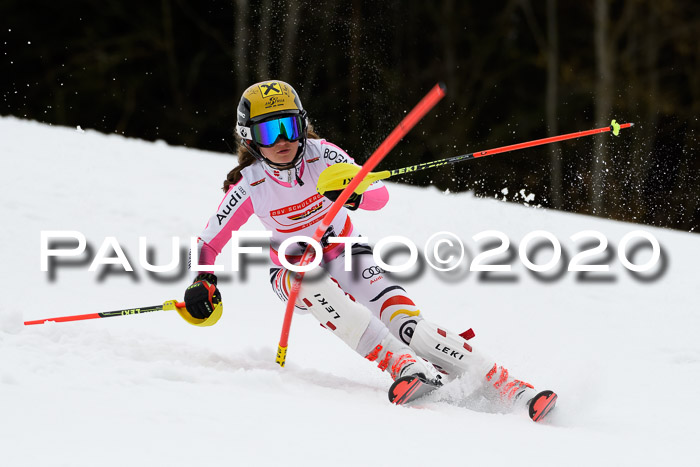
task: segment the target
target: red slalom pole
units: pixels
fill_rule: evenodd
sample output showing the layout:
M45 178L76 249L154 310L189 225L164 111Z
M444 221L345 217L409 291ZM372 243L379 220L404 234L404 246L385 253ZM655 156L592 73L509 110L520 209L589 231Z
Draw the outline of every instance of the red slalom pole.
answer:
M152 312L166 310L173 310L177 308L185 308L185 302L178 302L174 300L170 300L165 302L161 305L126 309L104 312L76 315L49 318L37 320L25 321L23 325L33 325L44 324L47 322L66 322L113 317L132 315Z
M322 220L312 238L315 242L319 242L322 237L343 205L366 176L421 119L430 111L445 94L446 86L442 83L437 83L385 139L370 157L350 183L341 193ZM287 303L283 325L276 358L276 362L281 366L285 365L291 323L296 301L305 272L296 272ZM309 244L306 248L298 266L302 267L307 265L311 261L313 247Z

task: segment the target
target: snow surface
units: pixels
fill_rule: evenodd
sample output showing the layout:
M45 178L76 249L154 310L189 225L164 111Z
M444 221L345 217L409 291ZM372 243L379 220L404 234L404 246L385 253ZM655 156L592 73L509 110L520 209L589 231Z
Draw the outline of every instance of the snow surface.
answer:
M221 286L226 311L218 324L209 328L190 327L173 312L24 327L26 320L158 304L181 296L189 278L160 281L147 274L138 262L138 236L147 236L159 265L169 261L171 237L195 237L221 199L220 182L235 163L234 157L95 133L90 130L53 127L11 118L0 118L0 204L2 259L0 305L0 466L247 465L493 465L698 465L697 424L700 417L700 319L698 311L700 236L646 227L660 242L664 267L636 278L620 264L615 250L622 236L640 226L481 199L468 194L441 194L438 190L391 185L392 201L381 213L360 212L353 215L357 227L374 242L386 235L407 235L420 247L436 231L454 232L466 243L469 259L484 246L471 238L483 230L501 230L515 247L529 231L544 230L554 233L570 259L581 247L568 237L582 230L599 230L610 242L608 252L593 259L611 265L609 273L591 273L586 283L570 271L546 281L536 279L514 254L509 263L513 265L508 281L484 281L476 272L438 273L429 268L405 285L429 319L458 332L472 326L477 333L472 343L494 356L517 377L559 392L559 404L546 423L534 424L522 413L493 413L466 408L452 400L466 382L452 383L443 394L412 408L390 406L386 397L390 378L345 347L307 315L294 317L287 366L282 370L273 363L284 309L269 287L266 260L252 261L246 278L229 273ZM134 267L135 273L88 272L91 257L56 269L54 279L40 269L40 231L73 229L84 233L95 254L106 236L115 236ZM633 259L638 265L650 257L650 249L641 249ZM543 264L552 254L546 248L534 261ZM230 270L229 252L225 249L220 262ZM245 229L260 230L262 225L253 220Z

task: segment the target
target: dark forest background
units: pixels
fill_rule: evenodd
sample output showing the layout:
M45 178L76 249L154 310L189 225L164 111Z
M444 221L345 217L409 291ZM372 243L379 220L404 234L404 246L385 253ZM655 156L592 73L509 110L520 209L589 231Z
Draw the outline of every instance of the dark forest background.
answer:
M610 133L485 158L435 170L406 175L401 181L453 191L472 190L479 196L496 197L522 202L520 190L537 195L532 204L628 221L692 231L700 230L700 162L696 154L700 107L700 2L661 0L548 0L436 1L146 0L63 1L0 0L0 113L60 125L73 126L216 151L232 152L236 104L245 87L268 77L285 80L297 89L318 133L345 149L362 163L404 115L438 80L447 83L448 95L384 161L380 169L394 168L534 139L609 125L612 119L637 124L615 138Z

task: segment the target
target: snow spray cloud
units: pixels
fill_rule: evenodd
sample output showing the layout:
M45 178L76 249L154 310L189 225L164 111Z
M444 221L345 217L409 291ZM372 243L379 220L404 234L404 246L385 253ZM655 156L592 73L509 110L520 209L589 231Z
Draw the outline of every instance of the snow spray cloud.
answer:
M488 281L498 277L499 283L512 280L516 264L520 264L537 279L544 282L552 282L563 277L567 273L576 273L580 282L598 282L615 279L610 275L611 263L618 262L637 279L647 282L662 278L667 266L667 259L660 244L653 234L643 230L630 231L620 239L616 249L610 243L605 235L599 231L587 230L575 233L563 244L554 234L543 230L532 231L522 238L516 247L506 234L497 230L486 230L472 236L472 249L481 246L479 253L473 254L458 235L443 230L430 236L421 250L410 238L397 235L384 237L375 243L372 252L378 272L403 273L417 270L424 271L426 264L437 273L478 273L479 280ZM96 252L84 234L78 231L42 231L40 238L40 270L49 273L50 280L55 280L58 267L87 267L93 273L104 267L121 268L123 273L136 272L128 255L115 237L105 237ZM249 264L248 256L259 259L266 254L261 245L243 246L240 240L268 240L273 234L269 231L234 231L229 244L231 251L229 269L222 265L198 265L197 237L192 237L183 243L179 237L172 237L170 260L167 264L154 265L150 259L153 255L147 237L138 237L138 265L150 274L170 274L169 278L161 281L178 281L189 271L239 272ZM277 249L278 258L283 267L296 272L309 272L321 264L324 252L323 246L308 236L293 236L284 240ZM353 244L368 244L371 240L366 237L330 237L324 240L326 250L335 243L343 250L345 271L353 271L351 248ZM314 260L302 267L288 261L286 255L291 246L298 251L300 246L311 245L315 253ZM651 248L651 253L644 262L637 262L638 252ZM572 256L566 250L579 244L579 251ZM189 268L186 261L188 249L191 254ZM400 262L390 260L397 255L402 258ZM67 262L58 258L70 258Z

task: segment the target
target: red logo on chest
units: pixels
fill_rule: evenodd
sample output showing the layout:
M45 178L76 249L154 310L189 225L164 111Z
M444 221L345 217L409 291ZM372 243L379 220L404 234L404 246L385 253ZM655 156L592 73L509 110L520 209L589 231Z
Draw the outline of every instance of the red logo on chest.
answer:
M295 227L290 230L277 229L281 232L291 232L303 229L321 220L323 214L328 208L324 209L323 196L319 194L315 194L301 202L270 211L270 217L278 224L283 227Z

